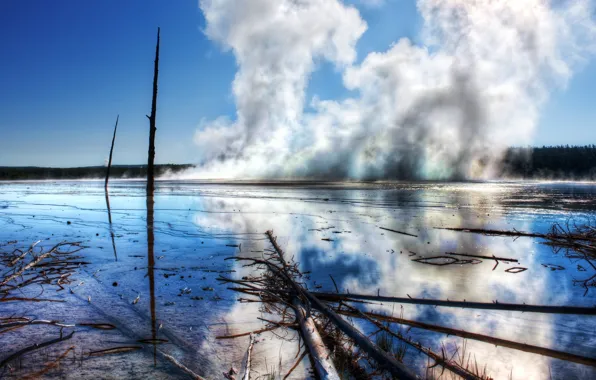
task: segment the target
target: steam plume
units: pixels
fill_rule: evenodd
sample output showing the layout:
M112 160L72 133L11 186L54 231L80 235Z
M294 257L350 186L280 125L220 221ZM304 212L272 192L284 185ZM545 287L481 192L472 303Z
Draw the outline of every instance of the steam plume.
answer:
M419 47L404 37L384 51L371 53L357 64L355 46L367 27L356 8L336 0L200 0L200 6L207 20L206 35L234 53L239 69L233 83L233 94L237 108L236 120L221 118L202 124L194 136L201 158L200 166L190 176L214 178L287 178L291 177L368 179L387 178L414 179L486 178L507 146L530 143L538 120L540 110L553 86L564 86L577 65L582 63L594 49L596 27L592 18L592 3L588 0L559 1L531 0L418 0L417 5L424 22ZM341 72L344 86L358 95L342 100L305 99L306 86L317 61L329 61Z

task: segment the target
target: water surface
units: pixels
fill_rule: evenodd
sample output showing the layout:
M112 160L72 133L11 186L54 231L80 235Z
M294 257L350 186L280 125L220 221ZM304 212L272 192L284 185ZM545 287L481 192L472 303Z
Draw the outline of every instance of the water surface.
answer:
M596 287L583 288L580 281L594 276L595 270L584 259L570 258L533 238L496 237L442 230L436 227L459 227L547 232L553 224L596 216L596 185L589 183L265 183L159 182L153 201L146 200L144 182L111 181L108 204L101 181L54 182L0 182L0 243L4 252L41 240L45 248L61 241L81 241L86 247L81 253L89 264L78 267L72 291L45 290L43 296L68 301L63 303L0 302L0 317L17 315L79 324L84 321L113 323L118 329L106 331L77 327L73 339L39 353L25 356L11 376L20 377L40 369L51 356L74 344L77 357L45 375L72 378L101 376L108 367L113 377L185 378L189 376L163 357L166 353L205 378L220 378L230 367L241 368L249 337L217 341L216 336L245 332L261 328L259 304L238 302L240 296L215 280L220 275L241 278L252 270L225 258L235 255L261 257L270 246L264 232L273 230L280 244L308 275L311 290L335 291L331 275L342 292L472 301L585 306L596 306ZM442 325L590 357L596 357L596 324L593 317L386 304L372 307L413 320ZM596 376L594 368L470 340L465 342L466 352L495 379L590 378ZM255 371L261 375L278 369L281 360L282 376L294 362L297 348L291 332L261 333L253 355ZM30 326L0 335L2 358L29 344L56 336L60 331L54 327ZM508 264L485 260L479 264L432 266L412 260L448 252L516 258L520 263ZM463 339L414 329L408 331L414 339L440 352L442 345L451 351L464 345ZM143 345L143 349L129 353L89 357L88 352L128 344ZM411 350L404 361L424 374L425 359ZM307 377L305 361L294 374L295 379ZM528 269L518 274L505 272L514 265ZM381 227L407 232L418 237L396 234ZM153 344L158 339L168 340L163 344Z

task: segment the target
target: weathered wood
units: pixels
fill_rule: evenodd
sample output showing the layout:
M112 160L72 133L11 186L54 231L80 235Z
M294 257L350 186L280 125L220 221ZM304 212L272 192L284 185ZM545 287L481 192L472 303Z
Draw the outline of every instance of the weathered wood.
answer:
M154 66L153 91L151 112L151 116L148 116L150 123L149 148L148 153L147 182L147 194L153 194L154 188L154 169L155 147L156 123L156 112L157 102L158 82L159 60L160 34L160 28L158 27L157 37L156 52Z
M107 191L108 187L108 183L109 179L111 166L112 162L113 152L116 135L117 128L118 124L119 116L118 114L117 117L114 129L113 135L110 152L108 162L106 173L105 183L104 187Z
M353 340L356 345L363 351L367 353L380 367L400 379L416 379L417 377L412 371L393 357L381 349L363 334L340 317L332 310L315 297L307 290L295 282L293 278L288 274L284 272L288 266L283 256L283 252L279 246L271 231L267 231L267 235L272 244L283 267L284 274L286 279L296 291L297 296L306 298L310 305L328 318L336 327ZM294 305L294 309L297 310L297 314L301 313L300 309ZM273 270L276 266L269 264L269 268ZM309 316L310 314L307 309L305 315Z
M30 246L30 248L19 256L12 260L9 264L9 266L13 266L19 261L23 259L27 254L32 253L35 246L41 242L41 240L38 240Z
M255 341L254 335L250 333L250 340L249 345L247 351L247 356L243 378L243 380L250 380L251 360L252 355L252 351Z
M586 365L596 367L596 358L591 358L560 351L555 350L512 341L480 334L469 332L452 328L415 321L368 312L364 312L365 315L384 321L393 323L402 324L414 327L460 337L467 339L471 339L484 342L491 344L537 354ZM351 317L360 317L359 313L352 312L344 310L335 310L339 314Z
M333 364L330 359L330 355L321 337L311 316L307 316L306 312L300 301L296 298L294 301L294 305L296 310L296 316L301 329L305 344L314 362L314 368L320 379L339 380L340 378Z
M328 318L336 327L353 340L355 344L377 362L380 368L386 370L399 379L416 379L417 377L412 371L403 364L399 362L393 357L381 349L362 333L348 323L309 292L305 290L305 293L312 306Z
M539 313L556 314L595 315L596 315L596 307L555 306L541 305L512 304L499 302L491 303L443 300L395 297L355 294L340 294L320 292L311 292L312 295L322 300L329 301L349 301L350 299L411 304L451 307L492 310L502 310Z

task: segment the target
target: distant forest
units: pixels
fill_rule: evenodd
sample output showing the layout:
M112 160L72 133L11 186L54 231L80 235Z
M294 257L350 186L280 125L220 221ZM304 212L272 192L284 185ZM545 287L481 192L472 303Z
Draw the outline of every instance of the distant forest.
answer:
M36 167L0 167L0 180L26 180L67 179L104 179L106 172L106 166L96 166L92 167L56 168ZM147 178L147 165L112 165L110 174L110 178L131 178ZM155 175L158 176L170 173L174 174L193 167L193 165L183 165L167 164L165 165L155 165Z
M502 171L501 178L525 179L580 180L596 180L596 145L580 146L567 146L520 147L510 148L506 151L501 164ZM33 180L56 179L101 179L105 177L106 168L101 166L93 167L59 168L29 167L0 167L0 180ZM147 178L147 165L114 165L111 169L111 178ZM156 177L169 173L174 174L193 167L193 165L182 165L167 164L167 165L155 165Z
M508 177L528 179L578 180L596 180L596 144L584 146L553 146L509 148L504 156L502 164L502 177Z

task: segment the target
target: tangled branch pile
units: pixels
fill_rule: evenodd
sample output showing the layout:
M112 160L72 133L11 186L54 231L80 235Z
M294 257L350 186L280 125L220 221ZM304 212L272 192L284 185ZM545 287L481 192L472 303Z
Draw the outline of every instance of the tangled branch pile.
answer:
M331 379L348 378L365 379L378 377L387 378L414 379L418 377L412 369L407 367L402 361L408 346L426 355L430 359L429 368L440 366L465 379L480 379L489 377L469 369L467 365L457 362L444 351L440 353L435 352L397 330L389 328L387 320L383 320L384 316L372 313L365 313L347 303L356 301L343 296L338 300L324 302L308 290L297 264L293 260L287 261L272 232L268 230L267 235L274 249L266 251L263 258L232 257L228 259L243 262L245 266L255 268L257 275L234 279L220 276L219 280L224 283L233 284L232 290L257 298L243 299L247 302L262 302L261 311L281 318L276 321L264 319L268 327L251 333L259 333L280 328L294 328L300 331L300 336L306 348L304 352L285 377L296 367L305 355L310 356L312 368L320 378ZM341 315L357 318L370 325L375 331L371 336L367 336ZM244 333L220 338L234 338L251 334ZM246 367L244 379L251 369ZM227 374L227 378L233 378L232 374ZM376 336L375 342L371 339Z
M81 256L73 255L84 248L77 242L62 242L55 245L50 250L36 249L40 241L38 241L25 250L15 249L11 252L0 253L0 271L4 272L0 277L0 302L17 301L44 302L62 302L55 299L40 298L48 286L53 287L57 291L61 291L72 282L71 276L77 267L88 263L80 260ZM21 296L13 295L18 290ZM32 295L38 290L38 294ZM22 297L25 293L26 297Z

